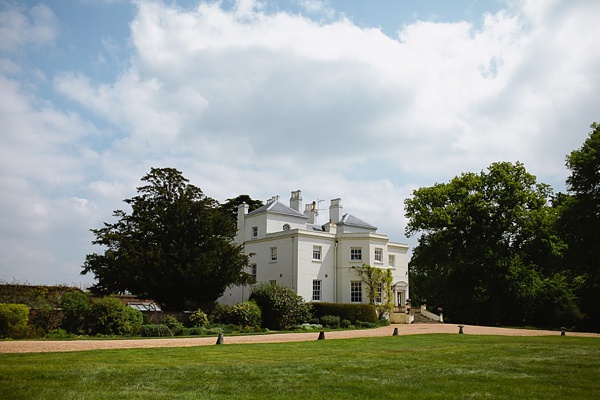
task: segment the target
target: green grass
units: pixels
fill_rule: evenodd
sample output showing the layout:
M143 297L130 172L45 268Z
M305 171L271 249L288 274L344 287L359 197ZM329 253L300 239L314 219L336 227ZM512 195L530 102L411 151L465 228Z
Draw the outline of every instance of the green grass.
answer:
M0 354L0 398L41 399L208 399L215 398L248 399L338 399L342 398L379 399L405 398L416 399L490 398L513 399L600 399L600 339L591 338L561 337L518 337L433 334L275 344L227 345L204 347L86 351L82 352L34 354Z

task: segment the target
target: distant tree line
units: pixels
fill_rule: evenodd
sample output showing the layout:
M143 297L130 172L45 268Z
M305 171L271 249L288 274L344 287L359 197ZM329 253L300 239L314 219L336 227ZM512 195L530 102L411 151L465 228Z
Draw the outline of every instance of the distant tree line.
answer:
M600 279L600 258L598 254L600 239L600 125L593 123L588 137L580 149L575 150L566 157L566 165L571 173L566 182L567 192L554 194L550 185L536 182L536 177L526 171L523 163L498 162L479 173L463 173L450 181L415 190L412 197L405 200L407 222L406 236L420 235L409 265L412 297L416 300L427 298L428 304L443 308L445 317L454 322L477 324L531 325L549 327L565 326L600 331L600 308L598 302Z

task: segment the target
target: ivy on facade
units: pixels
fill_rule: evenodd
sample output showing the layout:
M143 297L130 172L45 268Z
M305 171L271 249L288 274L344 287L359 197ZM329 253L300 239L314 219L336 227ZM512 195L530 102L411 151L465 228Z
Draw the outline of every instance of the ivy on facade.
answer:
M393 284L392 269L386 269L378 268L364 263L361 267L354 266L352 267L359 275L367 288L367 294L370 303L375 305L379 316L391 313L393 308L393 301L392 282Z

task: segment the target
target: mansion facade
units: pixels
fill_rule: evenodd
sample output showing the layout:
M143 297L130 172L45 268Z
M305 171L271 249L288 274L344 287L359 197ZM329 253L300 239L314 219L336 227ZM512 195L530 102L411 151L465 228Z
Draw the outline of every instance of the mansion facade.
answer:
M393 301L395 306L403 306L409 296L408 263L408 244L391 242L385 234L377 233L377 228L349 213L344 213L340 198L331 200L328 222L323 225L317 223L318 211L316 201L306 205L303 210L300 190L291 192L289 206L280 202L278 196L273 197L263 206L249 213L247 204L239 205L238 213L236 243L244 246L244 252L250 255L250 266L247 271L254 276L256 283L269 282L286 286L309 302L365 303L369 303L366 285L353 267L359 267L365 264L392 271L393 283ZM234 304L248 300L252 285L229 287L218 301L224 304Z

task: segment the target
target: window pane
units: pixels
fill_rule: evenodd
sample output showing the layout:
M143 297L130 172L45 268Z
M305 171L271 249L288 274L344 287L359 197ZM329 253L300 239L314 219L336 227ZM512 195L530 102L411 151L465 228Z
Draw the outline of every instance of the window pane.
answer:
M321 260L321 250L322 250L321 246L313 246L313 259L316 260Z
M321 280L313 280L313 293L312 300L315 301L320 301L321 299Z
M351 281L351 302L356 303L361 303L362 301L362 282L360 281Z

